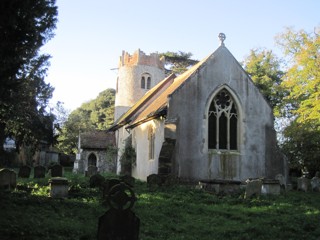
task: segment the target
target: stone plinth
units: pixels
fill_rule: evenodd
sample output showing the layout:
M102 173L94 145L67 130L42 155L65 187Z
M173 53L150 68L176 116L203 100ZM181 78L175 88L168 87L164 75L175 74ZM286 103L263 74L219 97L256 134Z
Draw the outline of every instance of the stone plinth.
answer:
M279 180L271 179L263 179L262 182L261 190L261 194L267 195L271 194L272 195L280 195L280 184Z
M49 180L50 188L50 197L55 198L63 198L68 197L68 182L67 178L58 177L54 177Z

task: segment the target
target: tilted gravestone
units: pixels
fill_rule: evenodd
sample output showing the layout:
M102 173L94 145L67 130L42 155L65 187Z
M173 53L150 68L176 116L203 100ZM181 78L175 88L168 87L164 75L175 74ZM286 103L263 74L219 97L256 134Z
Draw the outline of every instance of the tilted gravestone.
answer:
M14 189L16 186L16 174L13 170L7 169L1 169L0 172L0 189L4 189L9 190Z
M131 209L133 206L136 199L133 191L128 185L124 183L120 183L112 187L108 193L107 201L109 206L109 210L103 215L99 218L98 229L98 240L138 240L139 236L140 220Z
M46 168L43 166L37 166L35 167L34 168L34 178L45 178L45 176Z
M55 165L54 165L50 168L51 170L51 177L62 177L63 175L63 167L61 165L57 164Z
M28 178L30 177L31 169L30 167L25 165L25 166L20 167L18 175L18 177L23 178Z
M88 165L88 170L86 172L86 176L89 177L90 177L98 173L98 168L96 166L90 165L89 167Z

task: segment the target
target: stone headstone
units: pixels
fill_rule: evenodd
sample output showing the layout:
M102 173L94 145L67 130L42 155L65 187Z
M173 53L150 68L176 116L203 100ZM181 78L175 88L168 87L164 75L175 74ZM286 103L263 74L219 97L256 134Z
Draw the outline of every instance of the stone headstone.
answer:
M135 196L133 191L127 184L121 183L112 187L108 193L108 203L110 208L104 215L99 218L98 227L98 240L138 240L139 236L140 220L131 209L133 206L135 200Z
M281 174L277 174L275 177L275 180L278 180L281 188L286 190L287 189L285 177Z
M251 198L249 197L256 195L254 196L259 196L261 195L262 181L260 179L257 179L253 180L249 180L245 181L247 182L245 194L245 198Z
M31 169L29 166L23 166L21 167L20 167L18 175L18 177L23 178L28 178L30 177Z
M94 174L96 175L91 176L89 182L89 186L92 188L98 187L101 188L103 187L103 183L105 182L105 178L99 174Z
M147 177L147 185L148 187L161 186L163 184L163 180L161 176L157 174L152 174L148 176Z
M0 189L12 190L13 189L16 187L16 173L12 170L4 168L6 169L0 169Z
M310 180L309 179L304 177L301 177L297 179L297 190L303 191L306 192L308 191L310 183Z
M50 190L50 197L55 198L64 198L68 197L68 182L67 178L58 177L54 177L49 180Z
M34 168L34 178L45 178L45 176L46 168L43 166L37 166L35 167Z
M92 165L88 166L88 170L86 172L86 176L89 177L93 176L93 175L97 174L98 170L99 169L95 166Z
M121 183L122 182L118 179L112 178L113 179L108 179L104 182L103 187L103 199L106 199L108 195L109 191L112 187Z
M63 175L63 167L61 165L57 164L54 165L50 168L51 172L51 177L62 177Z
M268 195L280 195L280 185L279 180L273 179L263 179L262 181L261 194Z
M312 191L319 192L320 190L320 178L318 177L313 177L310 182L311 183L311 187Z
M129 175L123 175L125 176L121 176L120 179L121 181L125 183L131 187L134 187L135 183L135 178Z

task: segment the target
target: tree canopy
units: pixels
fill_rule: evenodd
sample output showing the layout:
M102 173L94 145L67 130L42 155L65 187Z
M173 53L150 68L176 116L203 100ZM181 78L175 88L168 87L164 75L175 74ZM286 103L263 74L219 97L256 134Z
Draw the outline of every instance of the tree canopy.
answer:
M283 112L292 120L283 132L284 136L284 140L282 147L289 159L290 164L294 167L301 169L305 168L309 171L313 173L320 170L320 163L319 159L320 151L319 145L320 141L320 53L320 29L318 26L312 33L308 33L304 30L296 31L292 28L288 28L276 38L277 42L282 48L287 59L287 69L280 87L287 89L288 93L283 100Z
M115 91L114 89L107 89L98 94L97 98L83 104L78 108L70 113L68 117L67 121L65 121L61 129L58 139L58 148L63 152L68 154L72 153L76 153L77 147L78 137L80 132L87 132L93 130L105 130L109 128L112 124L114 120L114 113Z
M271 50L261 49L254 49L256 50L251 50L250 55L243 61L244 68L269 103L274 109L275 113L277 113L285 93L284 89L281 89L281 84L284 73L281 69L281 61Z
M3 151L3 145L4 139L8 136L14 136L16 143L26 142L29 144L35 143L40 137L44 135L43 129L49 132L47 120L51 118L46 111L47 104L52 95L53 89L50 85L44 81L49 64L49 55L39 53L41 47L49 40L53 37L53 32L56 26L58 12L55 4L55 0L32 0L28 1L12 0L1 0L0 5L0 81L1 86L0 91L0 156Z
M192 55L193 54L189 52L187 53L181 51L177 52L166 51L168 52L158 54L165 57L165 64L168 71L172 73L180 74L187 70L188 68L192 66L198 62L197 60L191 59Z

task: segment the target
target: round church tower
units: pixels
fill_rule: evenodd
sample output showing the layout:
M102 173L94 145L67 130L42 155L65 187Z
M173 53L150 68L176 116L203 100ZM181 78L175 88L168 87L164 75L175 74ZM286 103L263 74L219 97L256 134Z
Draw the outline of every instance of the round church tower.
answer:
M158 83L165 78L164 58L160 58L157 53L152 53L149 55L147 55L139 49L131 55L124 51L122 52L122 56L120 57L118 74L116 86L115 105L115 121L139 100L147 91L153 87Z

